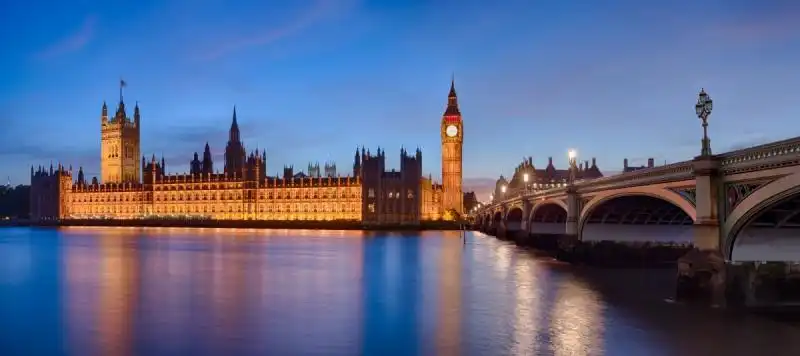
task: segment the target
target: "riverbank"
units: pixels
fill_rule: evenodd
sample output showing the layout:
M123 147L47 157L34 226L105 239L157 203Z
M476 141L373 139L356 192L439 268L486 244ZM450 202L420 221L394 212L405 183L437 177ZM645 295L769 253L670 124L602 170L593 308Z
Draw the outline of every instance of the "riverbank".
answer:
M114 219L67 219L59 220L35 222L26 220L0 220L0 226L17 226L48 227L74 226L97 227L169 227L192 228L244 228L267 229L307 229L330 230L359 230L382 231L413 231L436 230L460 230L461 226L458 222L446 221L422 221L419 225L401 224L366 224L360 221L352 220L326 221L296 221L235 220L185 219L132 219L128 220Z
M538 234L516 233L501 239L513 241L517 245L524 248L532 248L550 255L556 259L574 264L605 268L674 268L679 258L692 249L692 244L650 242L614 241L607 240L593 241L579 241L566 234Z

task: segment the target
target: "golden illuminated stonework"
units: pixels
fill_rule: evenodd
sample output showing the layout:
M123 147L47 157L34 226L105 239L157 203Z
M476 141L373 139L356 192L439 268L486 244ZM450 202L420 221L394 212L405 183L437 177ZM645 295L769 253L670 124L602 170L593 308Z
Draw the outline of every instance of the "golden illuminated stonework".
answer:
M225 151L223 172L214 169L210 147L207 142L201 158L196 151L187 174L167 174L164 159L157 161L154 155L148 160L140 156L140 111L137 103L132 120L127 117L120 89L120 101L116 114L109 119L106 103L102 106L101 123L101 177L87 180L81 167L74 178L72 170L61 165L31 169L31 216L32 220L93 219L165 219L349 221L359 221L365 224L417 224L423 220L439 220L446 216L451 219L457 217L448 211L462 212L461 163L462 126L453 87L442 127L444 184L438 184L422 175L422 152L401 150L400 170L385 170L385 152L379 148L374 155L363 147L355 152L352 176L337 175L335 164L325 163L324 176L318 165L309 164L309 173L295 172L291 166L285 166L283 177L267 177L267 152L246 151L240 136L235 107Z

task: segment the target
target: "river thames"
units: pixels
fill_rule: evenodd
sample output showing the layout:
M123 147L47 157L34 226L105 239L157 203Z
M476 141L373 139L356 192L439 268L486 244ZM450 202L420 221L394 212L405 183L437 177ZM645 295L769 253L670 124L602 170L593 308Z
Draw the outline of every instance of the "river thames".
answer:
M473 232L462 242L458 232L388 233L381 232L136 228L68 228L62 229L0 228L0 355L613 355L800 355L800 327L755 316L681 306L664 301L671 296L673 271L602 270L570 266Z

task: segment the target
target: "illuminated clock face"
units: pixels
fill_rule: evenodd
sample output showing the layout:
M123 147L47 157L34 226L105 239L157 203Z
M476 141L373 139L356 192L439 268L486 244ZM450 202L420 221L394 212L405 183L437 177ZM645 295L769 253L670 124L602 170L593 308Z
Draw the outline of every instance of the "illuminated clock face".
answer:
M446 135L450 137L455 137L458 133L458 128L454 125L449 125L446 129Z

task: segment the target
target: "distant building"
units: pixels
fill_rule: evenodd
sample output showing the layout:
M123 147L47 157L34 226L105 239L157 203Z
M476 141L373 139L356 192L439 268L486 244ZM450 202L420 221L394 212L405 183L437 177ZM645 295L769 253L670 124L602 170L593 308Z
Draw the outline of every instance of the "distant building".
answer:
M313 164L311 163L308 164L308 176L312 178L329 177L337 177L337 173L336 164L332 162L326 162L323 167L324 171L322 171L320 166L318 162Z
M355 153L352 176L342 177L338 175L335 163L327 162L322 173L319 164L309 165L307 173L294 172L294 166L284 166L282 175L268 176L266 150L248 152L242 142L235 107L225 149L223 172L216 171L210 145L206 142L202 157L194 151L187 173L167 174L165 160L141 156L139 131L141 119L139 105L135 106L133 120L127 116L122 94L115 116L109 120L107 106L103 103L100 120L101 134L101 180L94 177L88 182L81 167L74 178L72 169L59 165L55 168L31 167L30 212L34 220L57 219L131 219L157 217L185 217L227 220L358 220L368 223L418 224L422 220L436 220L445 217L447 211L464 212L464 206L461 182L463 126L452 81L447 105L440 127L443 152L443 185L422 176L422 152L418 148L412 155L404 149L400 149L401 161L399 170L386 170L385 153L380 147L375 155L362 148Z
M478 205L478 201L475 193L473 192L465 192L463 197L464 207L465 212L470 212Z
M643 166L629 166L628 160L626 157L623 162L624 163L623 168L623 173L630 172L642 169L651 168L655 166L654 158L649 158L648 157L647 166L641 165Z
M554 188L566 185L570 174L570 169L558 169L554 166L552 157L548 158L548 165L543 169L538 169L534 167L533 161L532 157L526 157L515 169L515 171L509 182L501 175L497 182L493 197L496 198L526 189L530 191L542 190ZM603 177L602 173L597 166L595 158L591 158L591 166L589 161L585 161L577 165L575 175L575 180L592 179ZM527 182L525 178L527 175Z

